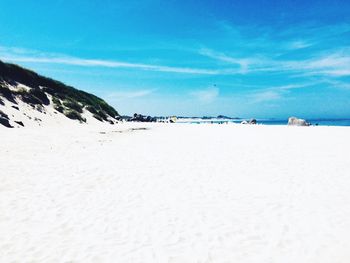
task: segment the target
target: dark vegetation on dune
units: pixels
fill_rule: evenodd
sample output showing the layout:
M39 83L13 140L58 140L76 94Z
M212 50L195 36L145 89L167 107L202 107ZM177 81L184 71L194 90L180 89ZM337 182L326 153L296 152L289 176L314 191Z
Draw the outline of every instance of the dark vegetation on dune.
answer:
M26 69L14 64L5 63L0 60L0 96L17 105L15 98L19 98L24 102L33 106L40 105L50 105L50 100L46 94L51 95L54 108L69 118L78 120L82 122L86 121L81 115L84 108L93 114L95 118L101 121L108 121L108 116L115 118L119 117L118 112L99 97L66 85L63 83L40 75L30 70ZM25 89L10 90L5 84L9 84L16 87L18 83L23 84L31 88L29 91ZM0 104L4 104L3 100L0 97Z
M3 113L0 109L0 124L5 125L3 126L10 128L14 128L10 125L9 121L9 118L7 114Z

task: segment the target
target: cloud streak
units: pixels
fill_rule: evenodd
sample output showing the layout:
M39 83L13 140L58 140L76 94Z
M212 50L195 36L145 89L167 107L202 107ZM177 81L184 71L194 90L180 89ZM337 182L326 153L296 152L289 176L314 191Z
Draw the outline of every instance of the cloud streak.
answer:
M320 54L311 59L289 60L281 60L268 57L258 57L238 58L208 49L202 49L197 52L201 55L208 57L217 61L232 64L240 67L239 73L244 74L264 72L289 73L311 75L321 75L339 77L346 76L350 76L350 54L349 50L346 50L334 52L328 55Z
M198 100L204 103L210 103L217 99L219 95L219 90L217 87L213 87L211 88L204 89L202 90L193 91L189 94L191 95Z
M145 89L141 90L125 91L123 91L110 93L106 95L107 98L111 100L115 100L130 99L140 98L145 97L154 93L155 91L156 93L156 89Z
M294 89L298 89L315 86L316 85L322 83L321 81L315 81L306 83L298 84L293 84L277 86L274 86L260 90L251 92L248 96L249 100L255 103L272 101L275 100L279 100L281 99L292 90Z
M13 62L28 62L35 63L56 64L71 65L75 66L90 67L96 67L119 68L136 69L148 71L166 72L173 73L191 74L206 75L217 75L219 72L216 70L185 67L174 67L170 66L156 65L137 63L133 63L118 61L101 60L91 59L85 59L73 57L42 57L20 56L2 56L2 59Z
M241 73L243 73L247 71L249 65L255 62L250 58L238 58L229 56L224 54L225 53L218 52L208 49L203 48L199 50L199 54L206 57L214 59L218 61L225 62L231 64L237 65L240 69Z
M38 51L28 50L20 48L12 48L0 47L0 57L4 60L17 63L18 62L68 65L82 67L108 68L125 69L171 73L197 75L239 75L258 74L266 72L299 76L322 76L337 77L350 76L350 48L345 48L341 50L334 50L327 53L309 54L305 54L304 58L297 60L287 60L271 55L253 55L248 57L240 56L234 56L218 51L206 48L202 48L197 51L197 54L208 58L213 61L220 62L214 68L179 67L164 65L158 65L142 63L133 63L129 62L112 60L90 59L54 54L42 53ZM302 49L308 46L308 43L298 41L291 44L293 49Z

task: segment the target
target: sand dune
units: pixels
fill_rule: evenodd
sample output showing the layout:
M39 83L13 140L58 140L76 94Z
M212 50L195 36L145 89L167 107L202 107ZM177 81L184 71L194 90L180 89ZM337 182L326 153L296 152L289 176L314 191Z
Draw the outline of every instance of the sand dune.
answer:
M295 263L350 262L350 150L349 127L311 127L163 124L122 124L111 126L93 126L73 124L67 128L50 127L15 129L0 128L1 138L0 159L1 163L0 206L0 262L208 262L288 262ZM148 127L146 131L133 128Z
M35 127L46 126L60 128L58 127L76 126L75 123L79 120L72 120L66 117L62 114L55 110L52 103L48 106L42 105L35 107L16 98L16 104L4 99L3 101L4 105L0 105L0 112L4 112L9 117L9 121L10 125L16 128L20 128L23 126L17 123L20 122L26 127L34 128ZM82 115L86 119L86 123L82 123L78 126L88 125L101 126L106 126L107 123L102 122L97 120L90 112L84 109ZM51 96L48 96L51 102ZM3 128L2 124L0 128Z

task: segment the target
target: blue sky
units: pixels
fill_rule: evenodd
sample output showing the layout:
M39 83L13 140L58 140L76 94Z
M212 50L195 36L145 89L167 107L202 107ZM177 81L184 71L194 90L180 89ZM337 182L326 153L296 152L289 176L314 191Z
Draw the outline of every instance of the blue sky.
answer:
M0 5L0 59L7 62L13 62L32 69L40 73L102 97L122 114L131 114L135 112L153 115L177 115L196 116L225 114L232 116L262 118L266 117L285 118L293 114L305 118L324 117L350 117L350 1L299 1L267 1L171 1L145 0L113 1L53 0L49 1L35 0L1 0Z

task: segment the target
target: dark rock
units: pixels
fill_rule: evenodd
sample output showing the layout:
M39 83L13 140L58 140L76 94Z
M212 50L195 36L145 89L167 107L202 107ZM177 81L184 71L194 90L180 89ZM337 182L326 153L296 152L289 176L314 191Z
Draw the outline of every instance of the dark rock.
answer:
M256 124L257 123L256 119L250 119L248 123L251 124Z
M14 106L10 106L13 108L17 110L19 110L19 107L12 105Z
M120 119L121 120L130 121L133 117L125 115L123 115L119 117Z
M238 117L231 117L223 115L219 115L218 114L217 119L233 119L231 120L237 119L241 119Z
M253 125L257 123L256 119L250 119L249 121L245 120L242 121L241 124L252 124Z
M217 119L230 119L232 118L224 115L219 115L218 114Z
M133 118L132 118L128 121L139 122L155 122L156 120L156 118L149 116L144 116L140 114L136 114L136 112L133 116Z

